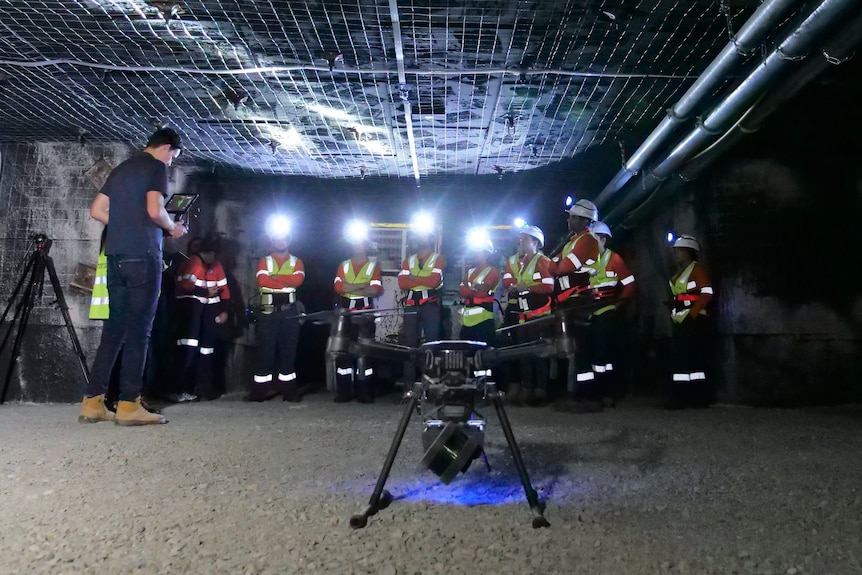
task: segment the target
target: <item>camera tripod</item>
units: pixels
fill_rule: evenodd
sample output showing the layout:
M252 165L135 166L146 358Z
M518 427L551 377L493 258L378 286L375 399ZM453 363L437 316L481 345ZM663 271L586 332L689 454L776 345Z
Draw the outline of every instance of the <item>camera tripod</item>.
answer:
M0 319L0 324L5 326L6 318L13 306L15 311L0 344L0 354L2 354L13 332L15 333L0 399L0 404L4 403L36 297L42 297L45 271L47 271L60 310L77 356L86 384L89 384L89 371L84 354L70 317L69 310L55 268L52 258L48 255L52 242L44 233L38 233L32 237L36 248L29 256L19 279Z

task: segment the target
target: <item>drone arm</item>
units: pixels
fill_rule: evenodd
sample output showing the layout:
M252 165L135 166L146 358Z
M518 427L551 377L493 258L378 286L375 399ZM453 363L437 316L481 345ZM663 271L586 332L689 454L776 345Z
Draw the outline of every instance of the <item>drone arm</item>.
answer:
M355 342L351 342L349 346L349 351L350 355L371 357L396 362L406 362L412 360L415 352L413 348L405 346L377 342L369 339L361 339Z
M505 362L518 360L534 356L546 356L555 350L555 345L552 341L541 339L542 340L498 348L491 348L481 351L481 360L484 365L489 366L495 366Z

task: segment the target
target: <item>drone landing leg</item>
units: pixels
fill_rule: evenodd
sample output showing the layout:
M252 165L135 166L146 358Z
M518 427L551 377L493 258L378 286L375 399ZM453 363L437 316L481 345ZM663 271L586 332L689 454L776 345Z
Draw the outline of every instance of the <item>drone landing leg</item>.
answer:
M368 505L358 514L351 516L349 523L352 528L357 529L366 527L368 517L387 507L391 501L391 495L388 491L384 490L384 486L390 472L410 419L418 403L419 393L414 390L407 394L408 400L392 443Z
M492 400L502 427L505 436L511 452L527 498L533 516L532 523L533 528L548 527L551 525L543 515L544 505L539 502L537 493L533 488L520 451L517 444L500 395L495 393L492 397Z

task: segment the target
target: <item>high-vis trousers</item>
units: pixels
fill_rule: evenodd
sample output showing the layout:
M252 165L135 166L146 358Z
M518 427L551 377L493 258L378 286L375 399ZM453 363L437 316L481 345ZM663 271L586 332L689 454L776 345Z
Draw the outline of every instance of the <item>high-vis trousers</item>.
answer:
M364 357L358 358L345 355L340 355L336 361L336 389L338 394L348 396L353 395L360 397L364 395L373 394L371 386L373 382L374 370L370 359ZM373 315L351 316L348 332L349 340L354 341L358 338L373 339L375 335L375 324Z
M178 331L177 335L175 365L179 368L174 386L174 392L209 394L214 392L213 374L214 370L214 355L217 335L215 319L220 313L217 305L203 303L193 298L177 298L176 307Z
M707 378L710 349L711 321L708 317L699 317L696 321L686 318L682 323L673 325L670 355L671 378L668 382L667 394L669 399L688 406L707 407L713 400L712 385Z
M299 310L297 304L291 304L286 306L277 307L271 314L263 313L258 316L256 337L257 341L256 362L253 381L253 385L266 385L270 388L282 390L287 382L296 382L297 375L295 369L296 352L298 343L300 327L299 320Z

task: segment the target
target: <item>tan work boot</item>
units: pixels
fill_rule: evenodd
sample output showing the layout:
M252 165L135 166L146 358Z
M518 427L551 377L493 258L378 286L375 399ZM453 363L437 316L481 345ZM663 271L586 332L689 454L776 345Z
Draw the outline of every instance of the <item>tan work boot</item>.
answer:
M143 406L140 397L133 401L118 401L117 410L115 421L116 425L129 426L135 426L157 424L164 424L168 421L161 415L147 411Z
M102 395L82 398L81 410L78 419L79 423L94 423L102 421L113 421L115 418L114 413L107 409L105 405L105 397L103 393Z

